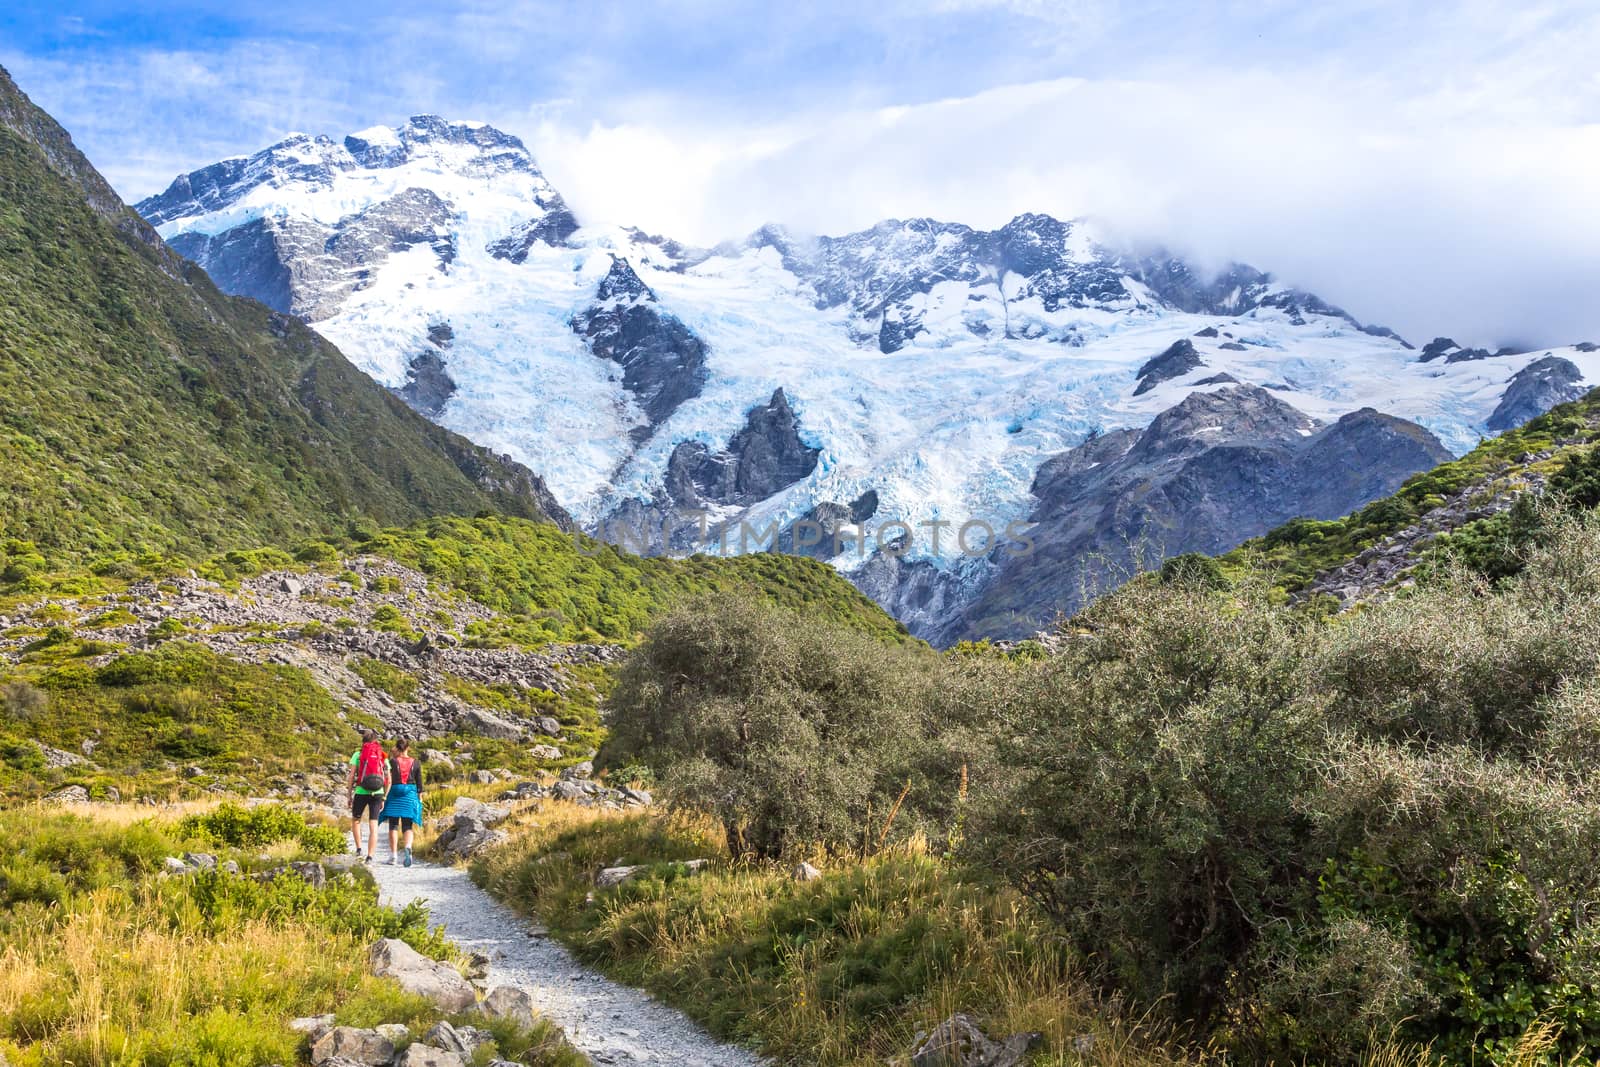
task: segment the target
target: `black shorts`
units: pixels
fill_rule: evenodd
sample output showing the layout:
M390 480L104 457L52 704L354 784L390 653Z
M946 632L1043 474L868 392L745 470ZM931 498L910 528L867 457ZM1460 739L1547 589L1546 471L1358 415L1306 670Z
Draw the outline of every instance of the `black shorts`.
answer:
M407 832L411 832L414 827L414 821L411 817L398 816L387 818L388 827L391 831L400 830Z
M380 794L368 794L356 793L353 798L351 809L352 819L361 820L364 816L369 819L375 821L379 819L384 803L384 796Z

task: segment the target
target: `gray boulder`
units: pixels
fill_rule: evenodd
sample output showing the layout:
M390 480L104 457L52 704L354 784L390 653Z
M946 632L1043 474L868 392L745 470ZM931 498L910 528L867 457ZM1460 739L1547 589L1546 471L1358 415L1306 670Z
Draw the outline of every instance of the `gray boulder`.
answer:
M394 1061L394 1067L467 1067L463 1059L457 1052L420 1044L411 1044Z
M822 873L818 868L807 862L802 862L792 869L791 876L794 881L801 882L810 882L822 879Z
M577 800L586 796L587 792L579 781L564 779L555 783L551 788L551 795L557 799L568 800Z
M480 1012L487 1018L513 1021L526 1030L535 1024L534 1001L530 993L520 988L509 986L496 986L488 992L479 1006Z
M465 858L507 839L507 835L491 828L509 816L509 809L464 797L457 800L451 815L441 822L438 845L447 856L454 858Z
M525 734L524 726L482 708L470 707L461 713L458 728L462 731L502 740L520 740Z
M315 1065L328 1065L340 1060L377 1067L389 1064L396 1052L393 1043L375 1030L338 1026L328 1030L312 1043L311 1062Z
M54 804L88 804L91 798L87 789L80 785L68 785L55 790L45 795L43 799L45 803Z
M410 1036L409 1029L406 1025L397 1023L379 1024L374 1028L379 1034L398 1046Z
M292 862L272 868L255 876L258 881L270 882L281 876L298 877L316 889L324 889L327 881L327 871L321 863L313 861L292 861Z
M562 728L558 720L549 716L541 716L532 720L532 725L538 732L551 737L556 737L560 735Z
M987 1036L970 1016L957 1012L941 1023L914 1053L911 1060L912 1067L1017 1067L1024 1062L1027 1053L1042 1041L1042 1033L1020 1033L998 1042Z
M318 1016L303 1017L292 1020L289 1024L291 1030L308 1035L309 1040L314 1043L335 1025L335 1017L332 1013Z
M426 1033L423 1040L428 1045L455 1053L465 1059L470 1059L479 1047L492 1039L493 1035L484 1030L469 1026L456 1026L442 1019Z
M476 993L470 983L452 968L423 956L401 940L390 938L375 942L369 953L370 969L374 975L393 979L406 991L426 998L446 1012L466 1011L476 1003Z

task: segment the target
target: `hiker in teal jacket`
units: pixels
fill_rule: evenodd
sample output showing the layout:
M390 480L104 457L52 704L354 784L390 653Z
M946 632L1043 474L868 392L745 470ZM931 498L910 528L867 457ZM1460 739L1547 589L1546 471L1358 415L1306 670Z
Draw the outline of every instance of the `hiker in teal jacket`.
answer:
M412 848L414 827L423 817L420 797L422 786L422 775L420 762L409 755L409 741L402 739L396 742L394 755L389 762L390 785L383 809L383 816L388 822L391 866L403 859L404 866L410 867L413 861ZM402 833L404 849L403 858L400 849Z

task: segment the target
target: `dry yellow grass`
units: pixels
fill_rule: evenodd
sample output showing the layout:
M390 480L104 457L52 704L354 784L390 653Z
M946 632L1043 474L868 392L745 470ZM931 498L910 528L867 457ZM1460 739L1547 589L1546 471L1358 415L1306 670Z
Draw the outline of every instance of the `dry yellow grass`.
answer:
M364 1001L400 1022L421 1016L427 1008L365 973L365 950L354 938L298 926L247 921L216 940L203 935L198 916L178 915L176 924L150 902L116 888L89 892L65 915L35 914L26 929L15 929L0 955L0 1013L13 1040L7 1054L16 1067L106 1067L150 1063L186 1063L252 1067L267 1062L295 1062L300 1038L283 1025L290 1018Z
M583 956L622 979L644 985L721 1033L754 1041L779 1062L824 1067L862 1067L906 1062L919 1032L956 1011L976 1014L992 1034L1041 1031L1047 1039L1033 1067L1091 1064L1142 1067L1233 1062L1224 1053L1179 1042L1154 1009L1141 1010L1099 997L1076 973L1070 954L1049 925L1025 900L998 887L973 883L933 860L919 839L866 862L824 863L822 882L797 885L784 867L731 864L714 821L690 815L611 812L562 803L521 808L507 823L515 839L477 865L475 875L514 904L538 915ZM584 906L595 866L691 858L691 854L714 861L707 874L597 893L594 906ZM851 994L871 985L879 968L928 968L912 1003L891 1003L866 1016L852 1009ZM1351 1050L1364 1067L1435 1067L1439 1062L1428 1049L1377 1038L1365 1052ZM1554 1037L1540 1030L1525 1041L1531 1052L1516 1067L1534 1067Z

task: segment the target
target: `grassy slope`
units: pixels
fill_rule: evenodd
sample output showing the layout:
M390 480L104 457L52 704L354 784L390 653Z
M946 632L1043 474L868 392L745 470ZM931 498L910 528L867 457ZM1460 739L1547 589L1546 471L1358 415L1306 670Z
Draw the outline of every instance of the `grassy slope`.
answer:
M199 554L340 528L355 514L393 525L428 515L494 509L527 516L542 515L541 485L522 470L417 416L307 328L254 303L221 295L202 272L178 259L117 199L57 125L31 105L0 70L0 332L0 538L34 542L51 562L150 550Z
M98 640L94 629L52 630L52 626L105 616L123 579L77 574L31 576L15 584L16 594L0 598L0 609L18 613L34 646L13 666L0 665L0 685L22 682L44 694L42 703L20 696L0 702L0 796L30 796L66 784L163 796L241 776L258 787L280 773L324 768L353 746L357 719L341 719L339 705L300 668L236 662L177 636L153 650L131 651ZM441 519L344 541L335 548L313 543L302 555L334 554L319 566L337 571L347 555L370 552L416 566L443 586L497 610L495 621L469 627L468 637L486 644L540 645L552 641L603 640L630 643L660 612L695 597L730 590L803 611L809 616L892 640L909 640L903 628L828 566L805 558L777 555L679 560L635 557L534 521L490 517L475 519ZM597 703L612 681L604 667L572 667L573 686L563 695L460 683L457 695L473 704L524 715L554 714L579 752L602 740ZM229 553L200 566L201 573L225 581L267 569L302 566L280 550ZM471 737L477 766L531 770L526 746ZM90 736L99 740L93 757L99 768L48 769L30 739L74 752ZM404 692L411 677L398 668L358 664L389 688ZM252 636L257 643L294 643L301 633L282 629ZM192 781L180 778L180 769L198 765L207 775ZM420 617L403 623L427 632L435 624ZM62 592L76 594L70 609L55 601ZM90 663L109 654L114 657L102 667Z
M378 907L376 889L366 877L335 878L320 892L294 877L258 882L248 875L341 836L324 828L307 834L300 818L269 808L237 813L230 826L257 831L277 822L275 833L208 835L212 818L154 819L126 809L103 809L88 817L24 809L0 813L0 833L9 844L0 869L0 1059L21 1067L205 1064L220 1067L300 1062L306 1039L288 1028L291 1018L334 1012L345 1025L407 1024L416 1038L440 1017L428 1003L366 973L366 948L379 937L401 937L432 956L446 957L450 950L428 927L425 909L398 911ZM569 1067L582 1062L545 1024L528 1033L494 1022L501 1052L538 1067ZM161 877L163 859L196 848L241 864L243 876L217 872L173 878Z
M1476 484L1493 481L1497 487L1515 488L1525 470L1534 465L1521 457L1549 450L1558 455L1539 464L1549 467L1559 464L1562 449L1600 437L1594 427L1600 420L1600 393L1600 389L1572 403L1562 405L1514 430L1485 441L1462 457L1411 477L1396 494L1371 503L1343 518L1325 521L1296 519L1220 557L1225 568L1236 571L1260 568L1270 573L1276 584L1291 592L1310 582L1318 573L1351 559L1378 540L1402 530L1422 514L1444 502L1447 495Z
M827 565L803 557L769 553L732 557L695 556L685 559L637 556L583 537L564 533L552 525L494 518L439 519L362 540L347 540L338 547L376 553L416 567L508 616L503 635L526 643L594 637L630 642L663 610L686 599L718 592L737 591L802 611L815 618L893 640L907 640L905 629Z

